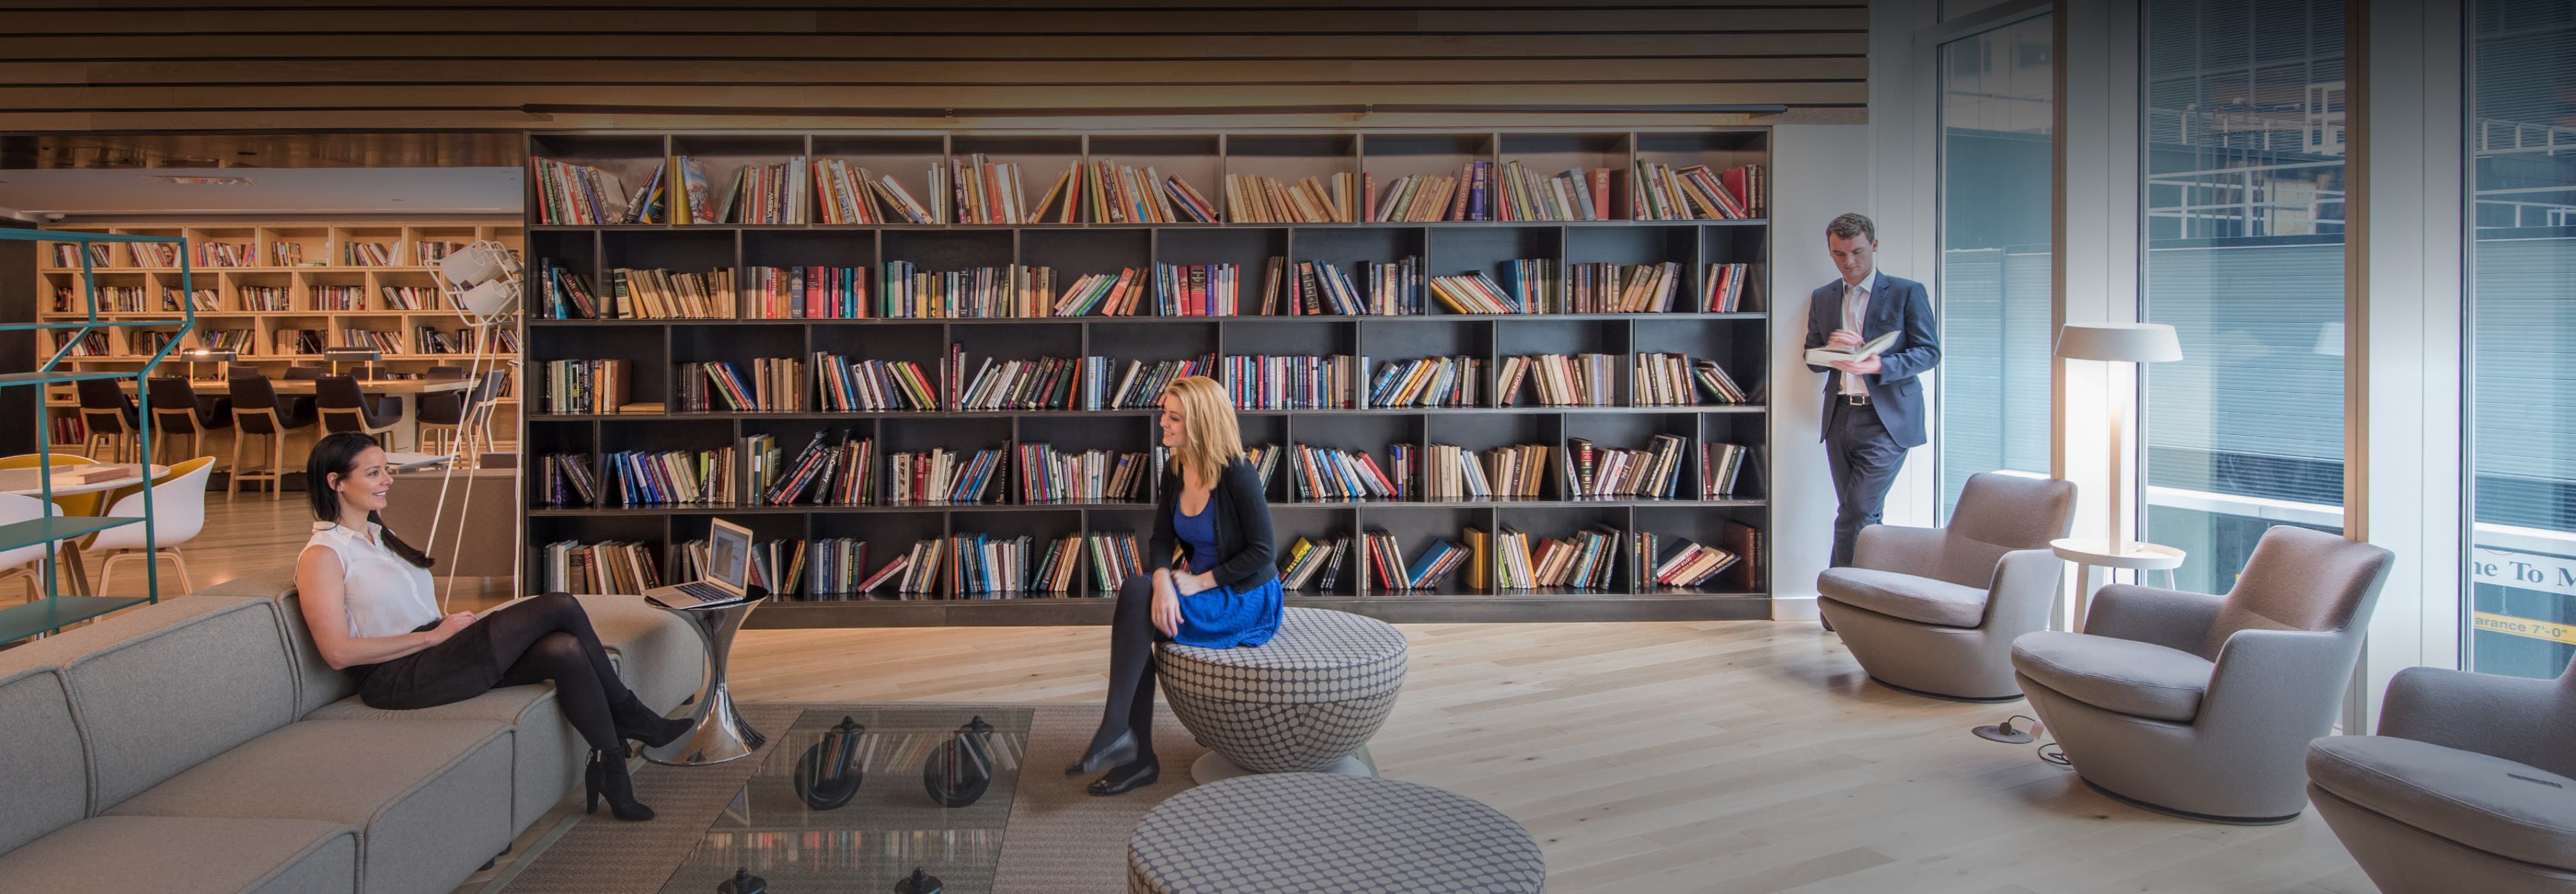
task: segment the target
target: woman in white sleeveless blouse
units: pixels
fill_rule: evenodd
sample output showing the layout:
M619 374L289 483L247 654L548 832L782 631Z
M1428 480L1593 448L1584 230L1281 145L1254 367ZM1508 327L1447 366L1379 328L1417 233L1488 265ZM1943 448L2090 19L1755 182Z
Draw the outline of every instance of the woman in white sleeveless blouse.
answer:
M429 570L434 561L383 528L378 518L393 480L384 453L369 435L337 432L315 443L307 464L307 491L315 517L314 533L298 560L297 581L301 609L318 651L327 663L354 676L364 703L383 710L412 710L461 702L497 687L553 682L560 710L593 749L585 776L590 810L605 796L618 819L648 820L653 811L634 800L627 765L627 738L658 746L674 740L691 727L687 720L665 718L648 708L619 680L578 601L560 592L525 600L478 617L469 611L441 616Z

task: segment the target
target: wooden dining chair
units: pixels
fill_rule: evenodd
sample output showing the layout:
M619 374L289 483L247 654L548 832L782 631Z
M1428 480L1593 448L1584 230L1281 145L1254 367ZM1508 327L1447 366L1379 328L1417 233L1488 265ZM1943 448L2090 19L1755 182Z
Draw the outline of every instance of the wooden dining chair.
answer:
M90 458L101 459L99 451L108 450L107 461L130 462L137 443L136 435L139 429L138 411L132 399L123 392L115 379L84 379L75 383L80 416L87 434L83 449Z
M180 377L153 377L146 382L156 436L153 451L158 454L174 445L185 446L184 457L205 456L202 448L205 435L211 430L229 430L232 426L229 396L209 401L198 398L191 380Z
M262 374L231 378L227 382L232 401L236 437L227 480L227 503L231 500L240 483L250 480L267 481L272 500L279 499L284 471L284 444L288 433L309 428L314 424L314 417L297 406L282 405L271 382ZM243 460L244 449L252 436L268 437L268 464L258 467L246 465Z
M370 402L354 376L326 376L316 381L317 408L324 430L333 433L353 432L380 436L392 431L401 418L398 405L390 407Z

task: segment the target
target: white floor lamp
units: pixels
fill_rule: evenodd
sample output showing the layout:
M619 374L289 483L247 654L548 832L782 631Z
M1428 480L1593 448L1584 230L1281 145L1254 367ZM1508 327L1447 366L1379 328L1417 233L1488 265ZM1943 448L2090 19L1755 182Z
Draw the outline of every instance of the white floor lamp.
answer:
M2173 572L2186 558L2182 550L2133 540L2125 536L2127 514L2120 485L2127 456L2127 427L2136 388L2133 380L2128 387L2114 388L2108 406L2108 476L2104 494L2109 523L2102 538L2064 538L2051 543L2059 557L2087 566ZM2058 358L2124 364L2179 361L2183 357L2176 332L2170 325L2147 323L2071 323L2061 327L2055 353ZM2082 630L2091 593L2089 583L2073 602L2072 629Z
M517 252L493 240L479 240L447 255L432 267L433 278L471 334L474 353L468 367L468 410L479 410L470 396L492 397L483 393L484 372L491 359L494 329L513 325L522 295L522 263ZM489 413L469 413L460 426L441 480L438 508L434 512L429 539L423 549L435 550L446 495L456 469L467 461L467 445L480 441L488 444ZM469 484L460 512L456 535L460 543L471 508L474 488ZM524 557L513 557L511 597L520 597L519 574ZM451 576L441 607L443 612L454 593L456 578ZM524 514L513 511L514 523L524 526ZM524 536L513 536L513 544L524 544ZM514 471L513 494L519 492Z

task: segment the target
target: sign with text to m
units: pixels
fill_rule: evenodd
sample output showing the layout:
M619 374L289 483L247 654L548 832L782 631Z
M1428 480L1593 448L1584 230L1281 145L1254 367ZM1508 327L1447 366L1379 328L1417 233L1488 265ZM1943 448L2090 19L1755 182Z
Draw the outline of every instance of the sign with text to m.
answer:
M2501 550L2480 546L2470 550L2471 581L2476 584L2485 584L2566 595L2576 595L2576 560L2565 557Z

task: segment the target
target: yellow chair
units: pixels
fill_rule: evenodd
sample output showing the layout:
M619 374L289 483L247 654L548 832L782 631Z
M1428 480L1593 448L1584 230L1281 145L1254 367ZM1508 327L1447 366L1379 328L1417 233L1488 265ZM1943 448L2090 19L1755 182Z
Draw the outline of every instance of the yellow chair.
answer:
M80 552L75 543L66 540L62 544L61 567L65 585L76 595L88 595L88 580ZM90 516L98 514L104 505L104 491L56 497L53 501L59 514L67 516ZM20 454L0 458L0 469L35 469L45 454ZM52 467L97 464L97 460L77 454L51 453Z

